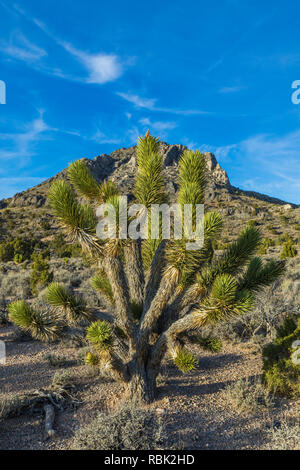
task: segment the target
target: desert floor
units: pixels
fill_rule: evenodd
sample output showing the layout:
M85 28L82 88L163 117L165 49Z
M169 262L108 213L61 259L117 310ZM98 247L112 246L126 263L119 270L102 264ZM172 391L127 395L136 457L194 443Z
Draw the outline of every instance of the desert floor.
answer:
M225 344L221 352L217 354L205 352L195 345L190 345L199 358L197 370L183 376L170 362L165 364L159 380L159 392L157 400L151 406L155 408L163 408L166 412L167 432L176 442L180 441L184 449L264 449L272 447L270 429L287 419L297 420L300 415L300 402L284 399L276 400L274 408L252 413L240 413L231 407L224 393L225 386L244 377L257 378L261 372L261 355L257 346ZM69 407L57 413L55 422L56 436L50 439L43 439L44 416L40 413L15 417L0 422L0 449L69 449L76 429L89 423L100 412L108 413L114 410L122 398L123 390L122 386L91 372L88 366L82 365L78 359L78 347L71 347L63 342L55 344L46 344L35 341L13 341L14 326L0 328L0 339L6 342L7 360L5 365L0 365L0 392L3 397L49 387L55 371L70 370L78 378L76 388L76 397L82 403L75 409ZM52 367L44 357L49 353L65 357L65 363L60 367Z

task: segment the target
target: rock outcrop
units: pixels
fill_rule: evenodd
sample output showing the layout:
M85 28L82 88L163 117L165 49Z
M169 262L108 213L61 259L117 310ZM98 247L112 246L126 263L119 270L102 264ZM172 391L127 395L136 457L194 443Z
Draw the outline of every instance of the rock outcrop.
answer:
M118 185L122 193L130 195L133 187L136 167L136 145L128 148L122 148L115 151L108 155L104 154L97 156L93 159L84 159L92 173L99 182L109 177L113 181ZM215 157L211 152L204 153L207 163L208 174L207 181L206 197L208 201L218 199L225 201L230 201L237 194L243 194L263 201L282 205L287 207L287 203L278 199L257 193L245 191L236 188L231 185L226 171L219 165ZM62 177L66 179L66 170L63 171L40 184L26 191L16 194L14 197L0 201L0 208L9 207L19 207L30 206L41 207L47 204L47 192L52 181ZM179 158L187 147L180 145L170 145L164 142L160 142L160 147L164 160L167 190L174 199L177 189L178 165ZM297 207L292 204L288 204L289 207Z

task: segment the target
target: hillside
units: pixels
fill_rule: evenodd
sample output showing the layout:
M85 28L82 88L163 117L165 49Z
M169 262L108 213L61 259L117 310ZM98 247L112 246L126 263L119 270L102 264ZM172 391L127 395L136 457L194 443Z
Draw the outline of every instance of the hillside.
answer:
M230 240L244 224L252 220L254 224L260 226L265 237L274 238L287 234L296 240L299 234L300 226L300 207L262 194L241 190L231 185L228 175L221 167L212 153L205 153L207 161L208 173L206 195L206 210L216 209L224 216L224 242ZM17 194L12 198L0 200L1 240L31 234L42 238L50 235L55 226L47 201L47 192L52 182L57 179L66 176L66 169L54 176L29 190ZM99 182L108 177L118 185L122 193L130 196L133 187L136 164L135 154L137 146L133 146L127 149L123 148L116 150L109 155L103 154L92 159L84 159ZM161 150L164 157L166 182L167 189L174 198L177 190L177 179L178 159L186 147L181 145L171 145L161 142Z

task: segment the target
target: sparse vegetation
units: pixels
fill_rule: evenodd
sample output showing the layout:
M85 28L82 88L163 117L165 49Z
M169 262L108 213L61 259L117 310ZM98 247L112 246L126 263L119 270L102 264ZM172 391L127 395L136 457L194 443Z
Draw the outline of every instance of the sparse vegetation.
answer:
M251 383L249 379L241 379L226 387L224 391L225 396L228 402L238 413L257 412L264 410L273 406L274 402L273 398L260 382Z
M300 422L291 422L287 419L284 419L278 427L273 427L270 431L271 438L269 444L269 449L276 450L300 450Z
M300 397L300 362L298 358L300 354L299 345L295 345L295 342L300 341L300 315L298 318L292 317L287 318L281 326L277 330L276 338L273 343L266 345L263 351L264 365L263 363L264 375L264 382L267 388L276 394L296 397ZM295 358L293 361L293 355Z
M216 353L220 352L222 348L222 341L220 338L210 335L196 335L191 338L193 342L199 344L202 348L211 352Z
M296 256L298 252L297 251L296 247L294 246L292 242L288 241L284 243L282 247L281 258L283 259L288 258L292 258Z
M133 406L131 407L126 406L118 410L113 414L100 414L94 421L84 428L77 431L74 438L72 448L76 450L148 450L170 448L165 446L165 439L163 427L163 418L158 416L154 411Z
M30 278L30 287L33 294L37 294L38 290L41 289L51 283L53 279L53 273L50 269L49 262L45 259L41 253L32 256L32 260L33 258L32 270Z

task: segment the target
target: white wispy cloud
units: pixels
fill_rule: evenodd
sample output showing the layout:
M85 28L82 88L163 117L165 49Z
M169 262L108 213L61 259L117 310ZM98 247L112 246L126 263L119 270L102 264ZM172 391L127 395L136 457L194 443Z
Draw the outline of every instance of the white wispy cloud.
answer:
M27 39L21 32L17 31L12 34L8 42L2 41L0 43L0 51L11 58L24 61L30 63L38 61L44 57L47 56L47 52L42 48L34 44Z
M92 53L78 49L70 43L59 38L49 30L46 24L35 18L31 18L32 23L57 44L70 54L76 61L80 63L85 71L85 75L79 76L73 74L69 71L61 70L61 68L48 66L47 64L36 65L43 57L47 56L47 52L27 39L22 33L18 32L16 36L8 43L0 44L0 50L9 56L30 63L35 62L34 67L38 70L62 78L70 80L102 85L102 84L116 80L122 75L126 67L134 64L134 58L128 58L122 61L121 57L115 54L102 52L96 53ZM21 8L17 4L13 4L11 12L27 18L31 17Z
M77 49L73 46L71 44L62 42L61 45L81 63L85 68L88 72L88 76L84 79L87 83L102 84L113 81L120 77L123 73L124 68L120 57L114 54L107 54L101 53L95 54L91 54Z
M147 126L155 131L160 132L175 129L173 128L177 127L177 123L173 121L152 121L148 118L143 118L139 120L139 122L142 126L147 127Z
M195 115L212 114L206 111L194 109L184 109L168 108L156 106L157 99L153 98L145 98L135 94L121 92L117 92L116 94L127 101L136 106L134 107L147 109L149 110L167 113L187 116L191 115Z
M23 130L14 134L8 133L1 133L0 136L2 143L0 151L0 160L3 166L10 161L13 161L17 167L21 167L25 165L35 153L35 144L42 138L44 138L44 134L48 131L52 130L44 121L42 113L40 113L39 117L24 126Z
M97 130L90 138L86 138L89 140L92 140L100 144L119 144L121 141L121 139L109 137L98 129Z
M117 91L117 95L118 95L127 101L135 105L136 107L150 109L150 110L154 110L156 99L149 99L140 97L137 95L128 93L118 92Z
M134 62L134 58L130 58L126 60L122 60L121 57L115 54L110 54L102 52L93 54L79 49L72 44L59 38L51 32L45 24L36 18L33 18L33 23L41 30L60 46L64 48L69 53L83 66L88 73L88 76L82 77L72 76L62 73L60 77L101 85L108 82L114 81L122 75L126 66L132 65Z

